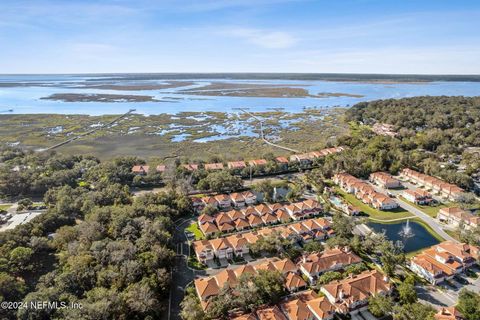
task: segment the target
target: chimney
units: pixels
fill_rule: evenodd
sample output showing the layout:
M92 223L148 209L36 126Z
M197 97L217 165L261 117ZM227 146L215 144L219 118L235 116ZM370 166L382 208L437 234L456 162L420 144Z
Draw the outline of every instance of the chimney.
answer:
M339 294L339 299L342 300L344 299L344 294L343 289L340 289Z
M388 282L387 283L389 282L389 278L386 274L383 278L384 282Z

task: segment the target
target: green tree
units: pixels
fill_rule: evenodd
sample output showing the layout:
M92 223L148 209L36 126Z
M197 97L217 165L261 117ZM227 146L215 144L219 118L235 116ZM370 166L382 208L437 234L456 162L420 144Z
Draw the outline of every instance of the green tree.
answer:
M413 276L409 275L406 279L397 286L397 288L399 295L399 299L402 304L411 304L417 302L417 295L415 289L415 280Z
M370 296L368 303L368 309L374 316L378 317L382 317L384 316L392 313L394 304L392 298L388 296L380 295Z
M415 320L419 319L426 320L434 320L435 309L432 306L423 304L417 302L412 304L395 305L393 311L393 316L394 320Z
M339 280L343 278L342 274L340 272L334 271L328 271L319 276L317 280L317 284L326 284L335 280Z
M215 192L233 191L241 188L243 183L241 178L232 175L226 171L219 171L210 173L205 177L198 182L197 187L202 190L211 190Z
M304 251L309 253L313 252L317 252L325 250L324 249L324 247L321 242L317 241L313 241L306 243L303 247Z
M271 202L273 200L274 188L272 183L271 180L267 179L268 180L263 180L256 184L255 184L253 188L257 191L263 193L264 200L267 202Z
M9 259L11 267L14 273L20 273L24 271L32 269L32 266L30 262L33 254L33 250L31 248L23 247L17 247L11 251L10 254Z
M201 306L197 296L196 296L194 292L193 294L186 294L180 305L181 306L181 310L180 315L183 320L200 320L205 319L205 314Z
M470 291L466 289L462 289L460 292L457 306L459 310L467 320L473 320L480 319L480 294Z

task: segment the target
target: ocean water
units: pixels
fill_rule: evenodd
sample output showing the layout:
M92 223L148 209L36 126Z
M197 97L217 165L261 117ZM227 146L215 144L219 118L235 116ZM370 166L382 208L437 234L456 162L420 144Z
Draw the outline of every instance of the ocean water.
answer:
M6 110L13 109L14 114L31 114L42 113L98 115L105 114L121 114L133 108L139 113L148 115L166 113L173 114L186 111L197 111L238 112L236 108L247 108L252 111L269 111L276 107L288 112L301 112L306 108L320 108L340 106L349 107L359 102L379 99L408 97L424 95L434 96L438 95L471 96L480 95L480 82L454 81L440 81L409 83L385 83L309 80L270 80L246 79L242 80L222 79L192 79L196 83L190 86L157 90L128 91L81 88L82 84L88 83L131 84L148 84L163 83L169 79L144 80L118 79L112 80L105 76L43 75L0 76L0 113L4 115ZM180 90L190 88L198 88L214 81L227 82L297 85L308 90L310 94L327 93L342 93L362 95L364 97L337 97L315 98L311 97L299 98L230 97L220 97L191 95L179 92ZM166 102L65 102L39 99L57 93L94 93L140 95L149 95L161 100L170 100ZM4 87L1 83L24 83L24 86Z

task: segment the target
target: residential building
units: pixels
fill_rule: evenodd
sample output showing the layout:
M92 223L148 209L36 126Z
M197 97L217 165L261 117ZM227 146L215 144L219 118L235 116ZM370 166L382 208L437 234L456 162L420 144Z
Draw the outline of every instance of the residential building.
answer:
M334 271L345 268L347 266L354 264L361 263L363 260L347 248L339 249L341 248L335 248L333 249L327 249L322 252L317 252L306 255L303 256L298 264L300 271L308 278L310 283L314 284L319 276L324 273L330 271Z
M437 284L443 281L447 280L471 267L479 256L480 254L480 250L478 247L462 243L457 243L450 241L444 241L437 245L423 251L415 256L411 259L409 268L420 276L424 278L432 284Z
M401 176L405 179L413 183L423 187L441 196L446 199L453 201L458 201L459 198L464 195L465 191L461 188L455 185L447 183L440 179L420 173L414 170L406 168L401 171Z
M157 165L156 167L156 171L159 173L164 173L166 169L166 166L164 165Z
M147 165L136 165L132 167L132 173L139 175L147 175L150 167Z
M227 209L231 207L231 197L225 194L219 194L215 196L214 197L218 204L218 207L221 209Z
M280 310L284 313L288 320L309 320L313 319L313 315L307 305L307 302L319 297L314 291L310 290L305 292L304 292L291 296L287 298L281 303L279 305Z
M227 165L228 169L234 169L241 170L247 167L244 161L230 161L232 162L228 162Z
M249 166L255 167L259 167L264 166L267 164L267 160L265 159L253 159L255 160L251 160L247 163L249 163Z
M257 201L257 197L253 192L249 191L243 191L242 194L245 200L245 204L248 205L252 205L256 203Z
M396 201L384 194L376 191L372 186L365 182L349 174L345 173L341 173L334 175L333 180L340 188L346 192L353 194L364 203L369 205L379 210L390 210L394 209L398 207L398 203Z
M398 188L402 186L399 180L398 180L394 178L389 174L385 172L375 172L371 174L370 173L369 180L372 182L385 189Z
M402 196L407 200L413 203L421 205L427 205L433 201L432 195L428 192L424 190L418 189L415 190L407 189L406 190L402 192Z
M333 320L336 310L335 305L330 302L325 296L321 296L306 302L308 310L311 312L312 318L306 318L306 320L314 319L317 320Z
M450 306L452 307L441 307L438 312L434 315L434 319L437 320L465 320L464 316L461 314L455 306Z
M275 158L275 161L279 167L279 169L283 171L288 170L288 167L289 161L286 157L280 156Z
M209 171L222 170L224 167L223 163L208 163L204 165L205 170Z
M469 229L478 227L480 222L480 217L472 214L458 207L452 207L448 208L444 208L440 209L437 215L437 219L450 225L457 227L461 224L463 224L464 228Z
M288 320L285 316L276 305L275 307L270 307L262 309L256 311L256 314L258 318L258 320Z
M241 193L232 193L229 195L231 201L235 207L244 207L246 203L245 202L245 198L243 194Z
M198 170L199 167L198 164L185 164L181 166L188 171L194 171Z
M337 312L344 313L351 313L367 308L369 297L377 295L387 295L391 293L392 286L388 278L384 274L377 270L373 270L371 271L365 271L357 275L353 275L341 280L331 282L322 286L320 290L323 293L330 303L334 305Z

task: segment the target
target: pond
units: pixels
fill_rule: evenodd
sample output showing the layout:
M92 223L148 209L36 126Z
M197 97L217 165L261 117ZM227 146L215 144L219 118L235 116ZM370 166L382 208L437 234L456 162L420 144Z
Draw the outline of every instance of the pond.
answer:
M385 232L387 238L395 242L398 241L402 241L404 245L404 249L406 253L415 251L432 246L440 242L432 235L419 223L410 221L409 224L410 229L413 236L409 237L403 237L401 234L408 222L403 222L388 224L374 223L372 222L368 224L375 232Z

